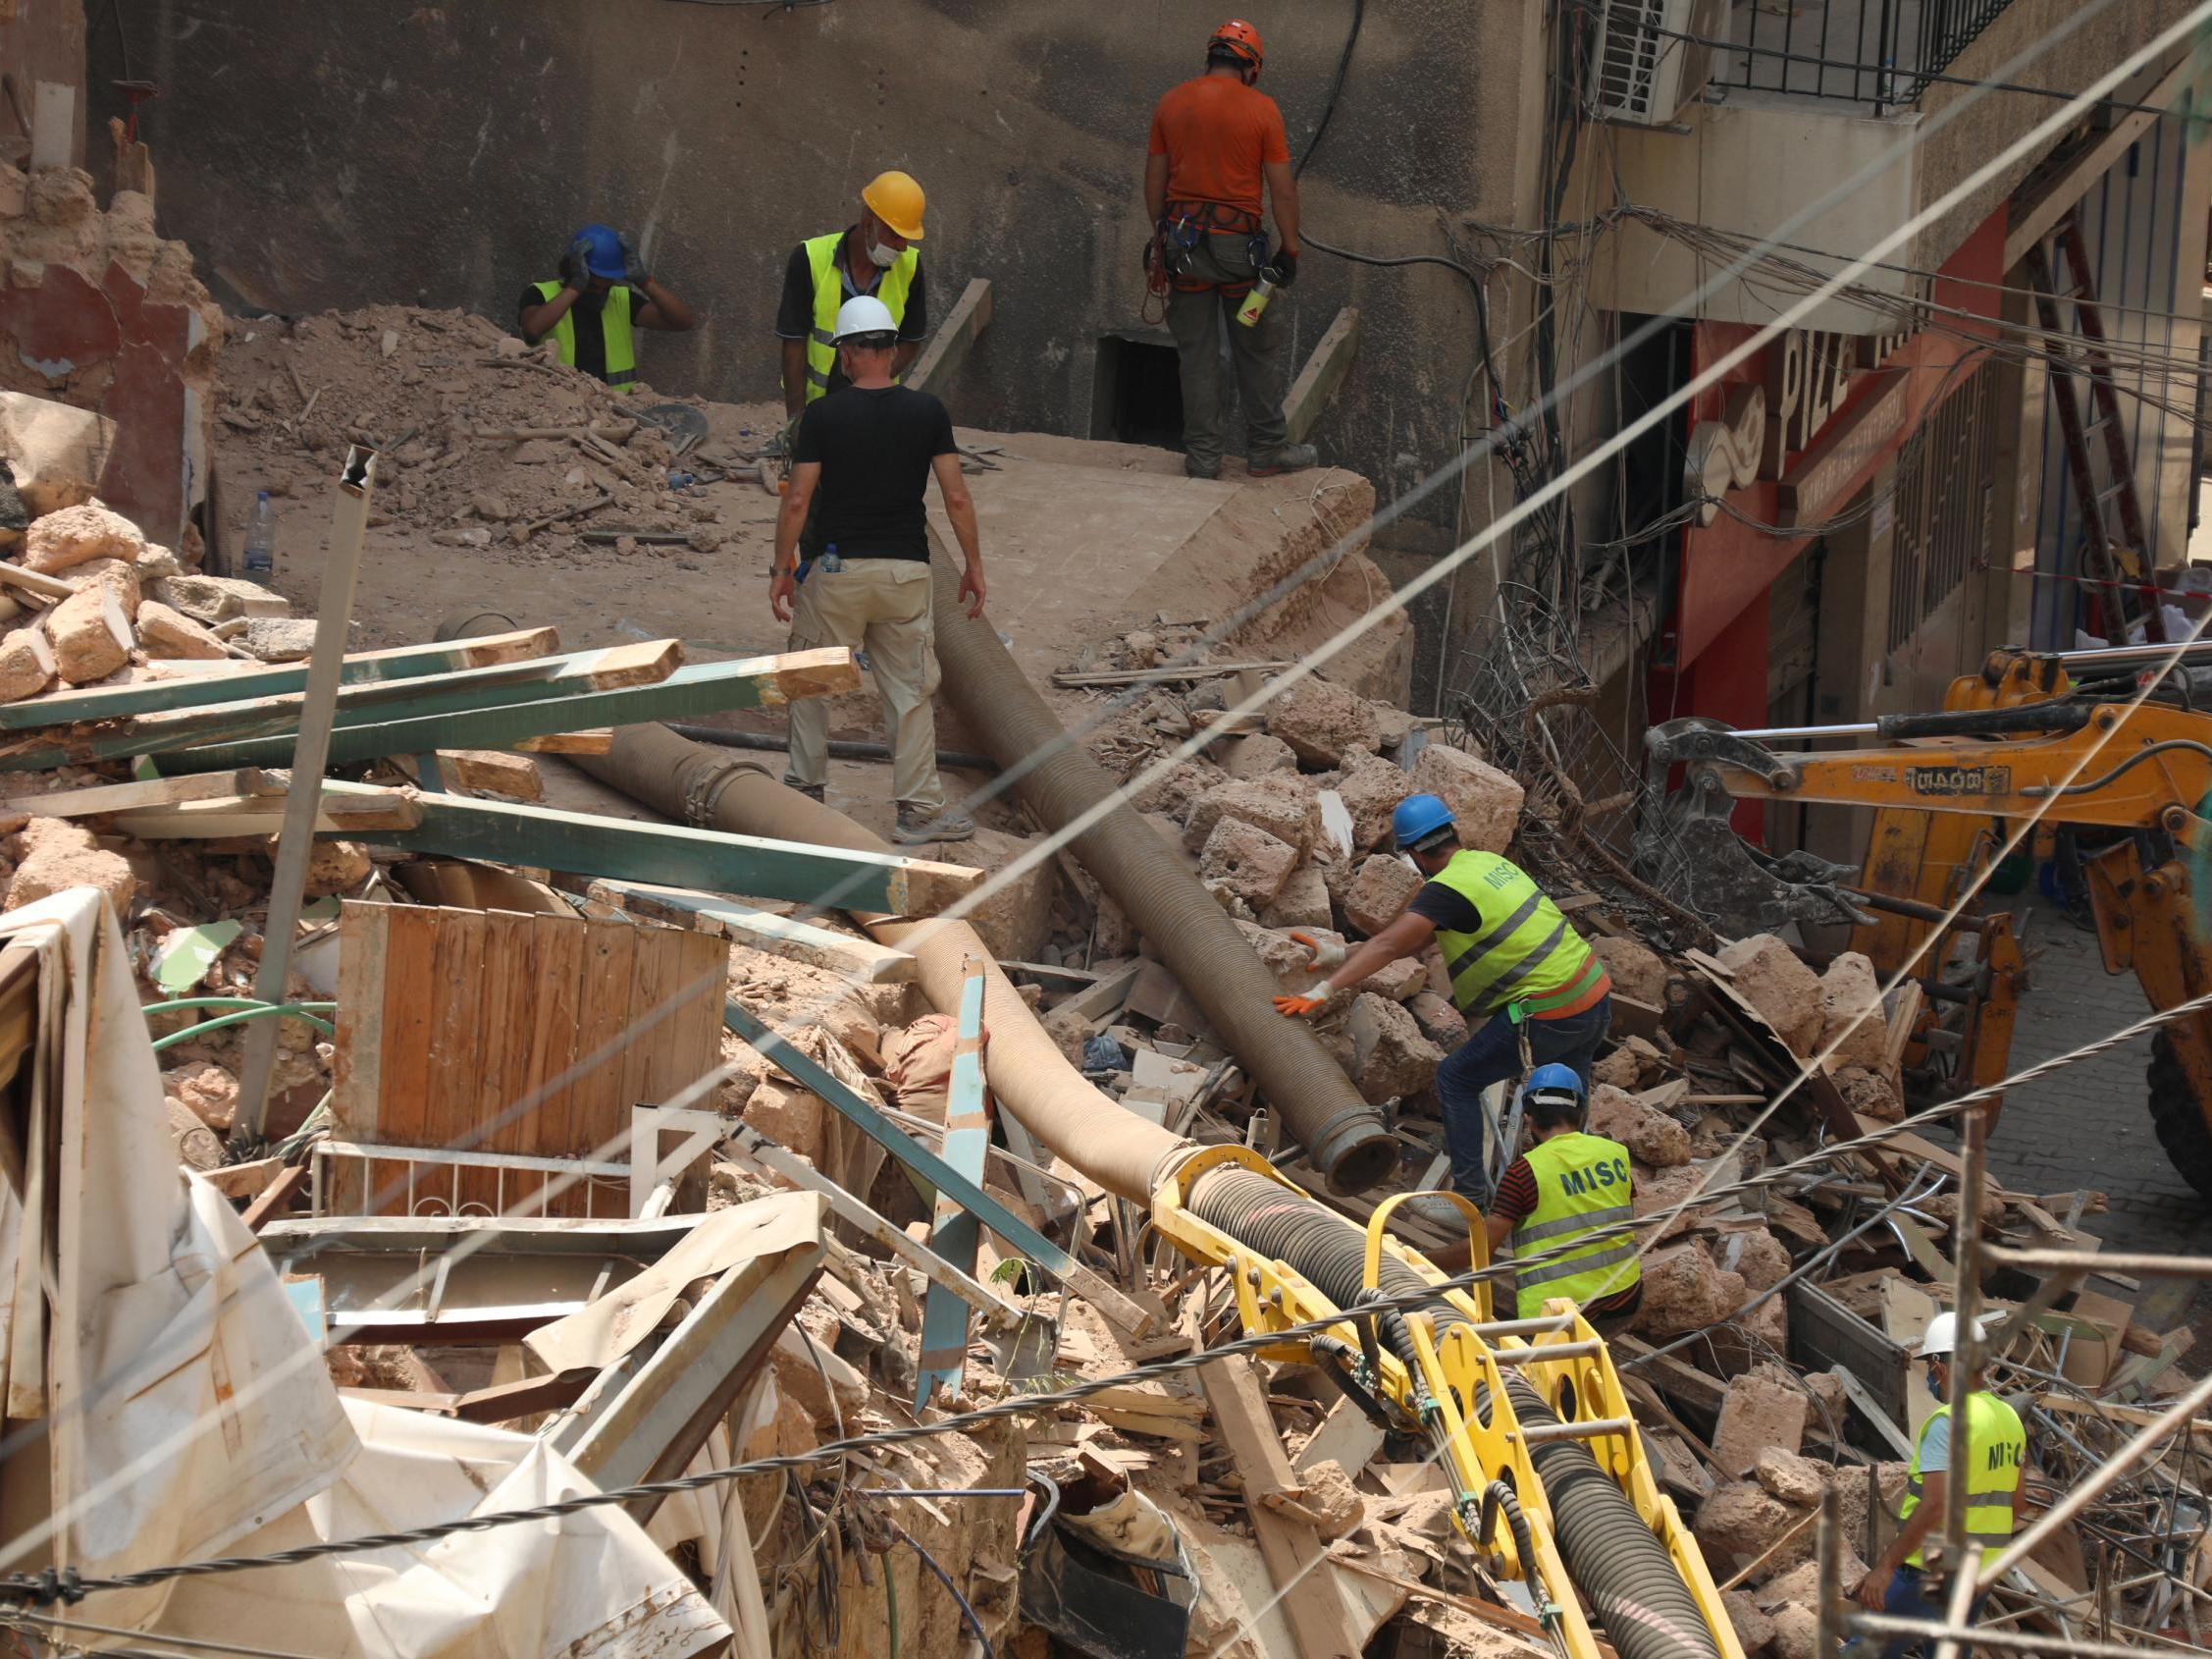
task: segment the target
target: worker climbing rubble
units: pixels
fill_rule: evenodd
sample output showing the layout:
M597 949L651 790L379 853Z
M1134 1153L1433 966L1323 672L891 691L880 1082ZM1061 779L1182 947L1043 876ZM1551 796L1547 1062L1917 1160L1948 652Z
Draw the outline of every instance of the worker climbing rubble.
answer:
M628 387L637 374L636 329L687 332L696 325L690 306L647 272L636 244L606 224L592 223L575 232L560 260L558 278L530 284L518 303L518 329L531 346L550 336L556 342L561 361L615 387Z
M1335 991L1354 986L1399 958L1417 955L1434 940L1442 950L1459 1011L1486 1019L1437 1071L1453 1189L1485 1210L1492 1196L1486 1161L1482 1092L1533 1063L1559 1062L1587 1088L1597 1048L1610 1028L1610 981L1605 964L1567 923L1551 898L1519 868L1501 855L1462 847L1452 811L1440 797L1427 793L1411 795L1396 807L1391 824L1396 846L1427 880L1400 915L1346 956L1308 993L1278 996L1275 1005L1286 1015L1302 1018L1320 1010Z
M1953 1404L1959 1331L1958 1314L1946 1311L1930 1319L1918 1352L1928 1365L1930 1389L1940 1402L1922 1426L1909 1471L1899 1534L1858 1586L1858 1598L1868 1609L1903 1618L1943 1622L1945 1597L1927 1586L1926 1544L1945 1530L1954 1464L1964 1462L1965 1538L1970 1549L1977 1548L1983 1569L2003 1552L2014 1532L2027 1456L2025 1429L2017 1411L2001 1397L1984 1389L1981 1365L1975 1362L1966 1377L1967 1434L1954 1438ZM1922 1645L1908 1635L1884 1646L1880 1659L1899 1659ZM1974 1343L1977 1350L1986 1342L1987 1329L1976 1320ZM1986 1592L1967 1610L1970 1625L1979 1616ZM1963 1459L1952 1458L1954 1444L1962 1445Z
M1226 326L1246 425L1251 475L1267 476L1316 465L1314 447L1291 443L1283 410L1286 327L1275 309L1250 302L1295 282L1300 251L1298 198L1281 112L1274 99L1256 89L1264 59L1260 34L1249 23L1233 18L1209 36L1202 75L1173 87L1159 99L1151 125L1144 184L1145 207L1156 234L1146 247L1146 270L1154 291L1167 291L1167 319L1177 342L1187 474L1204 479L1219 477L1224 442L1225 400L1219 374L1220 337ZM1263 183L1276 230L1276 248L1270 253L1261 215Z
M770 593L774 615L792 623L791 650L863 645L884 707L893 757L899 841L962 840L974 834L973 821L948 810L936 764L932 695L937 685L925 492L933 473L966 561L959 591L972 615L980 615L985 589L976 514L960 464L950 417L939 400L894 383L899 338L896 320L881 299L863 295L843 304L833 332L844 385L802 412L793 446L793 472L778 514ZM825 793L827 710L818 699L791 704L788 783L821 801ZM818 502L821 550L801 563L801 535Z

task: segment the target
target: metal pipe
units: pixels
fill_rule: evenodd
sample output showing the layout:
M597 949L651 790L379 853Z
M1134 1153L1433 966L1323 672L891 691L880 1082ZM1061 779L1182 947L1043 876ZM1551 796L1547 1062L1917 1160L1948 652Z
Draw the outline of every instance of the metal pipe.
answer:
M2201 637L2182 644L2131 645L2035 654L2040 660L2049 660L2068 665L2070 670L2079 667L2121 666L2167 661L2178 654L2184 658L2212 652L2212 637Z
M1879 725L1874 722L1855 722L1840 724L1769 727L1733 730L1731 735L1755 741L1808 740L1825 737L1851 737L1879 735Z
M2030 1249L1990 1246L1986 1252L1992 1264L2016 1266L2032 1272L2072 1268L2081 1269L2093 1274L2113 1271L2133 1276L2190 1278L2212 1277L2212 1257L2185 1257L2151 1254L2102 1254L2077 1251Z

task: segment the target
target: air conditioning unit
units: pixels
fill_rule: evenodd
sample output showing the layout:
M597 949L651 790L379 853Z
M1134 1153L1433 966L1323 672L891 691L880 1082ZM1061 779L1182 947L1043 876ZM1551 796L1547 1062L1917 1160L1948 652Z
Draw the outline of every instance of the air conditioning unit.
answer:
M1650 126L1670 124L1702 91L1710 79L1713 47L1691 40L1726 40L1731 23L1731 0L1606 0L1601 12L1595 48L1595 100L1599 116L1611 121Z

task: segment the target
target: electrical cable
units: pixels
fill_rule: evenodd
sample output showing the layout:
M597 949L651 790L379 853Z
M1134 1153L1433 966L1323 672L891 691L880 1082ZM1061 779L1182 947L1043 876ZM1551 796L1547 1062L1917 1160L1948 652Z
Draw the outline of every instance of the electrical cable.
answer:
M995 1653L976 1612L935 1556L916 1539L904 1526L894 1520L888 1524L893 1536L910 1546L937 1579L958 1606L965 1622L982 1648L984 1659L995 1659Z
M1352 0L1352 19L1319 120L1293 169L1293 180L1301 177L1318 149L1328 130L1343 87L1363 25L1365 0Z

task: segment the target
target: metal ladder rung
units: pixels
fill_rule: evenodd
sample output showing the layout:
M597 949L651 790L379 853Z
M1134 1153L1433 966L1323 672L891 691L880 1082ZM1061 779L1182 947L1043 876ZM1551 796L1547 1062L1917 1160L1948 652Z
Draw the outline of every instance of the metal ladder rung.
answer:
M1523 1348L1494 1351L1492 1357L1501 1368L1588 1357L1604 1352L1604 1343L1597 1338L1560 1343L1541 1344Z
M1629 1417L1524 1426L1519 1431L1523 1443L1530 1445L1564 1439L1588 1439L1607 1435L1626 1435L1632 1433L1636 1425Z
M1465 1327L1484 1340L1508 1336L1527 1336L1560 1331L1572 1325L1574 1314L1562 1314L1475 1323Z

